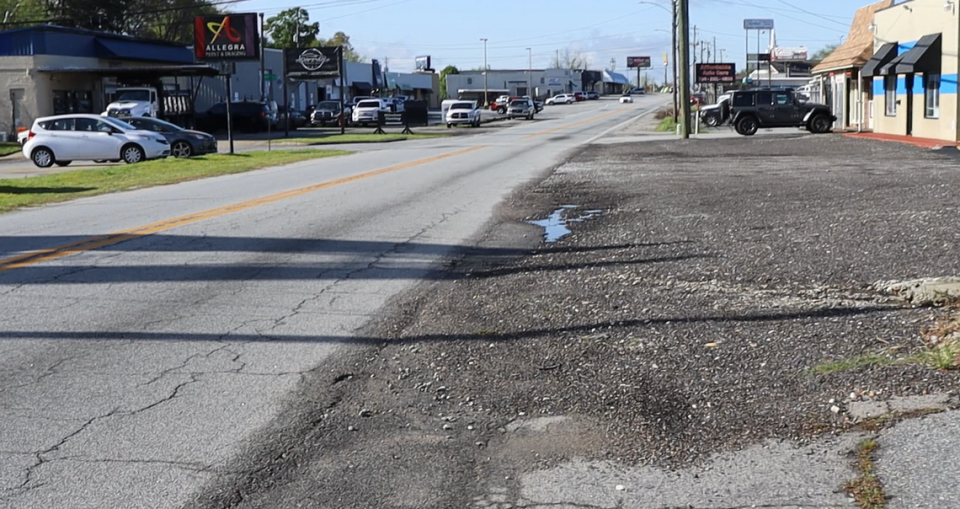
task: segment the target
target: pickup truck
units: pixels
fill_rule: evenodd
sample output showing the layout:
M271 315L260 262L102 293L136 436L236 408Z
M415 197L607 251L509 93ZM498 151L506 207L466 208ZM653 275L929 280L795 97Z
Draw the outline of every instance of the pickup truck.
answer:
M193 115L193 102L189 91L183 90L165 90L159 87L149 86L141 87L122 87L116 89L113 101L109 103L101 115L119 118L130 117L149 117L162 119L181 126L187 123Z
M475 127L479 127L481 119L481 112L475 101L458 101L450 105L447 111L445 121L448 129L457 124L466 124Z

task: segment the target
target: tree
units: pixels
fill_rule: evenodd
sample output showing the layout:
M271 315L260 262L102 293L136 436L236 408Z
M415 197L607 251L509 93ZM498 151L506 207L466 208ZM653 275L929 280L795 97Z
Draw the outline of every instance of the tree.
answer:
M562 51L557 53L553 58L551 62L552 68L559 69L582 70L590 66L590 59L581 53L579 50L567 48Z
M444 97L447 97L447 81L446 79L448 75L455 75L460 74L459 70L456 66L452 65L448 65L440 71L440 78L439 78L441 94L444 94Z
M269 36L269 41L264 41L268 47L279 48L314 47L322 44L318 44L319 22L310 23L309 12L302 8L297 7L285 10L265 21L264 30Z
M357 52L351 44L349 36L341 31L337 31L330 39L317 39L316 43L312 46L342 46L344 61L349 62L365 62L366 58Z
M831 54L832 52L836 50L839 45L837 44L831 44L822 48L813 54L809 59L817 62L821 61Z
M36 20L46 19L46 12L43 4L38 0L0 0L0 30L6 30L23 26L36 24Z

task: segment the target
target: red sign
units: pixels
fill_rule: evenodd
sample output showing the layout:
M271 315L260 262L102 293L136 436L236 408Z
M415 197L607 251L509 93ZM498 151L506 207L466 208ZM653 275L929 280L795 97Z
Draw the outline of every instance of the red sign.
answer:
M627 56L627 68L651 68L651 58L648 56Z
M696 83L734 83L736 80L736 67L734 63L698 63L696 66Z
M195 18L194 27L194 45L195 55L198 61L223 60L259 60L259 52L258 15L254 13L245 14L227 14L208 16L199 16Z

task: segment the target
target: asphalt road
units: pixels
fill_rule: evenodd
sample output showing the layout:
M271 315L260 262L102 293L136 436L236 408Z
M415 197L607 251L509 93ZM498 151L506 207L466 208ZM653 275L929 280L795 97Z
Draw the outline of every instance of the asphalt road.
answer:
M303 376L356 340L352 333L369 322L390 299L434 276L439 263L459 250L490 218L494 208L509 191L556 165L578 144L599 137L670 97L649 96L627 106L611 100L550 108L535 120L470 136L367 147L352 155L248 173L79 200L0 216L0 457L0 508L180 507L203 486L231 473L224 466L251 444L253 434L272 422Z

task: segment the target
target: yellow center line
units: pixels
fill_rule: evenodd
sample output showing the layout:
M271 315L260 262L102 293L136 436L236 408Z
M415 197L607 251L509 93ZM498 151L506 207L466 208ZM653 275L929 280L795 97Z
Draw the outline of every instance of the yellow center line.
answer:
M562 130L597 121L622 112L622 110L616 110L600 115L599 116L587 119L570 124L568 124L526 136L524 139L529 139L554 133Z
M0 260L0 272L16 269L78 253L88 251L197 222L304 195L310 193L430 163L480 150L487 146L476 146L396 165L361 173L227 205L156 222L104 235L100 235L53 247L29 252Z

